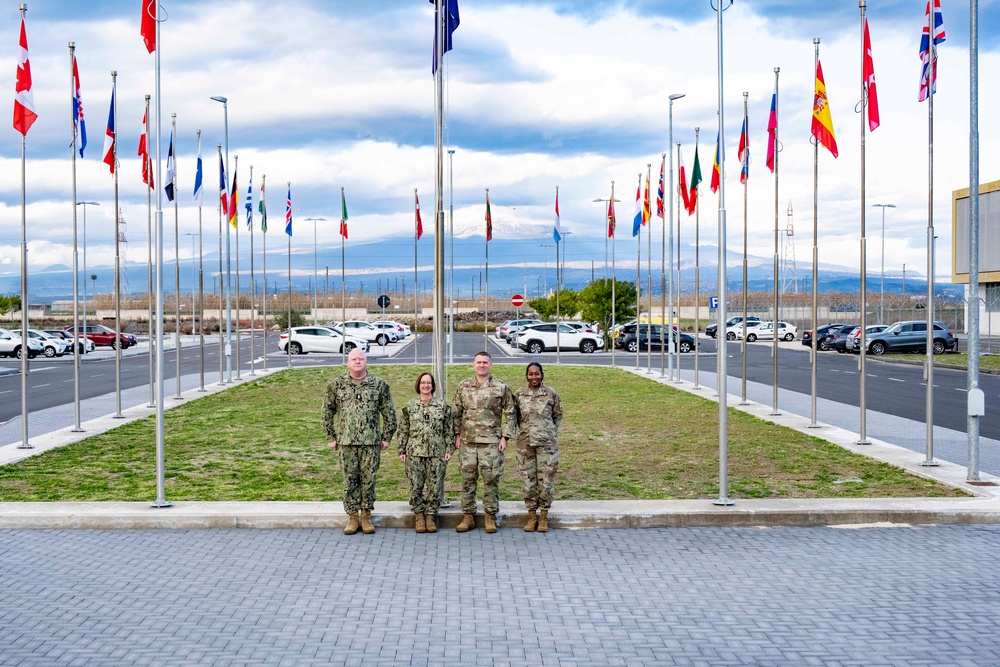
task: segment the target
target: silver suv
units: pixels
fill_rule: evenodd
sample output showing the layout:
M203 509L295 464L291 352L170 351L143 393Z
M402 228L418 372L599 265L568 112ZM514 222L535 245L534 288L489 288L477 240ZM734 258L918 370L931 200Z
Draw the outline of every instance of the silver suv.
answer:
M19 334L11 330L5 329L0 329L0 356L22 358L23 349L22 340ZM29 359L35 358L38 354L43 353L43 346L38 340L29 338L27 345Z

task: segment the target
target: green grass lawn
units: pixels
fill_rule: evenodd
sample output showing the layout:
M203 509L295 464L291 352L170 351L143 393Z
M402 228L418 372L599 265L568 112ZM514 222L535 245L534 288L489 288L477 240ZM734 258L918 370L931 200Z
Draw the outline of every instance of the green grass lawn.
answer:
M548 366L547 367L545 381L561 393L566 411L560 434L562 456L556 486L557 499L708 499L718 497L718 407L713 402L616 369ZM212 501L240 500L331 501L343 498L337 454L328 448L319 421L325 383L342 369L287 370L166 411L166 497L171 500ZM825 441L753 418L731 408L728 421L730 497L741 498L881 497L962 496L963 492L909 474L900 469L853 454ZM150 417L0 469L0 501L147 501L155 497L155 420ZM407 500L407 481L393 445L383 456L378 485L379 500ZM413 382L421 366L378 366L370 369L391 384L397 410L413 395ZM520 500L518 471L512 451L508 453L501 490L503 500ZM523 366L494 366L495 374L516 389L523 384ZM461 486L456 460L449 465L446 490L453 497ZM449 369L449 388L472 373L470 366ZM856 476L862 483L835 483Z

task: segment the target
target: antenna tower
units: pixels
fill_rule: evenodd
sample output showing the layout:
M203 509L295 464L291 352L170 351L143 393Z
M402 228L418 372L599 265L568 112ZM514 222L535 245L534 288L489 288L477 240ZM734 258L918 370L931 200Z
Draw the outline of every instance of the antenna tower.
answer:
M794 241L793 209L791 201L789 201L787 212L787 218L785 235L782 241L781 286L781 294L788 292L797 293L799 290L799 286L797 274Z

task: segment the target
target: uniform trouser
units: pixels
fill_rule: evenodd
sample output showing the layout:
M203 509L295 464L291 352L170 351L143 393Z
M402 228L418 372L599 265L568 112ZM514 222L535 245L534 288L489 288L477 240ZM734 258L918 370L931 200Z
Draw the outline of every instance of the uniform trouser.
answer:
M344 492L344 507L347 514L357 513L361 510L370 510L374 509L377 472L380 464L381 449L379 445L371 445L355 446L340 447L340 457L343 476Z
M404 466L410 485L410 493L409 504L414 513L436 515L439 508L439 490L444 475L445 461L440 457L427 457L407 455Z
M545 444L534 446L520 440L517 444L516 456L522 475L522 487L525 505L529 512L539 509L549 509L552 503L554 488L554 483L559 461L559 451L558 444Z
M463 444L461 448L461 464L462 486L461 504L463 513L472 514L476 513L476 492L478 478L481 474L483 481L483 499L484 511L488 514L497 515L499 508L499 484L503 469L503 452L499 451L497 444Z

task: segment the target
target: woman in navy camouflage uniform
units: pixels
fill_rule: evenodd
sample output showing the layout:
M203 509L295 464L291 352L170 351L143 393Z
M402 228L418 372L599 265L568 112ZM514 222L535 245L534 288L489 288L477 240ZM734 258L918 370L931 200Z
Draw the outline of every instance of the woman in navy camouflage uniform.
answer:
M437 386L431 373L422 373L414 384L418 397L410 400L403 408L398 431L398 452L410 483L410 505L415 514L416 533L437 532L436 519L440 498L439 492L447 462L454 452L453 425L451 408L442 400L433 396Z
M527 385L519 389L514 395L518 416L519 434L517 440L516 455L522 474L524 501L529 514L528 520L524 528L524 532L546 532L548 528L548 511L552 503L555 477L559 461L558 428L563 416L562 402L555 390L543 384L544 374L541 364L532 361L526 368Z

